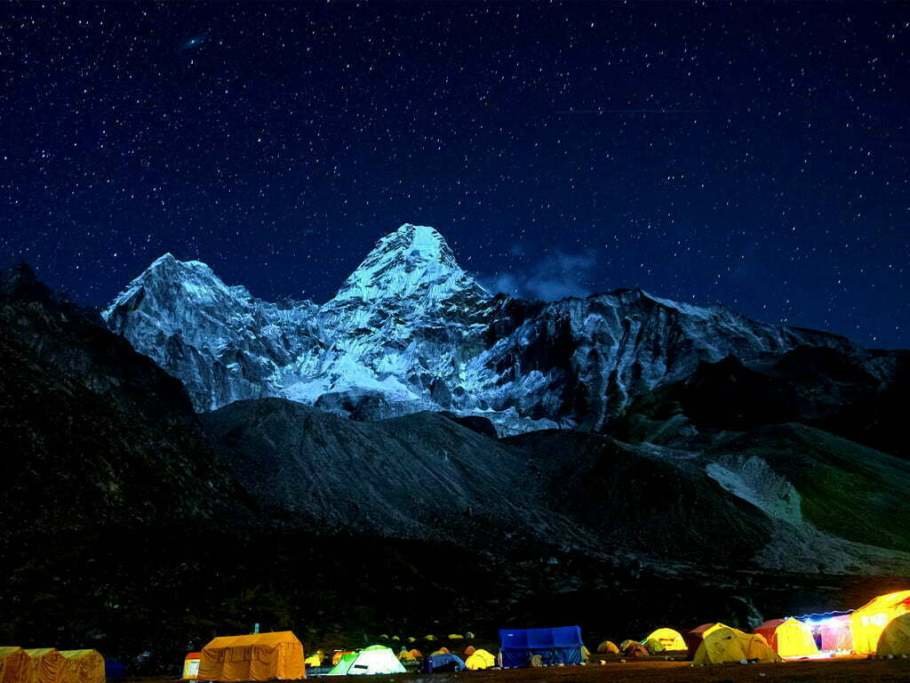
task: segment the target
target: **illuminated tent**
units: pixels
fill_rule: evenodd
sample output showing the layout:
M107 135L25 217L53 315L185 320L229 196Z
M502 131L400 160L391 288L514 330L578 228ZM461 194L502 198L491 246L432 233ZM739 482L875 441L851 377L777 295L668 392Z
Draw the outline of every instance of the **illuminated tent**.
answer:
M22 683L27 675L28 663L29 658L26 652L21 647L15 646L5 646L0 648L0 683Z
M793 618L770 620L765 622L755 629L755 633L762 635L775 652L784 658L793 657L803 657L818 654L818 648L811 630L807 625Z
M736 629L728 627L712 628L704 637L694 657L694 665L700 665L730 663L744 661L773 662L781 660L760 634L748 634Z
M185 658L182 676L182 680L197 680L198 676L201 657L201 652L189 652Z
M652 655L663 652L687 652L687 647L682 635L676 630L669 628L658 628L646 637L643 642L644 645Z
M847 651L852 650L852 635L850 625L850 614L844 614L825 618L819 622L816 628L820 641L820 649L824 651Z
M720 628L730 628L723 624L718 622L712 622L703 624L689 631L684 634L684 640L688 650L689 657L694 657L705 637L711 632Z
M198 677L200 680L226 682L242 681L295 680L305 678L304 652L302 644L291 631L232 636L224 636L213 639L202 650Z
M538 657L541 663L546 665L561 664L581 664L583 645L580 626L567 626L565 627L522 629L503 629L499 631L501 645L502 665L507 668L530 666L534 657Z
M404 673L405 669L394 653L390 648L380 645L373 645L357 652L343 655L341 659L328 674L330 676L387 674Z
M494 655L486 650L482 649L477 649L469 656L465 662L466 668L470 670L482 670L496 666L496 659Z
M880 656L891 656L910 655L910 613L905 613L891 620L882 633L879 639L877 647L877 654Z
M603 640L598 646L596 652L602 654L619 654L619 649L614 642L607 640Z
M27 673L25 679L25 683L57 683L61 681L66 660L55 648L36 648L24 650L28 656Z
M325 656L324 650L317 650L316 652L310 655L305 658L304 663L306 667L321 667Z
M854 611L850 616L853 651L859 654L873 654L877 651L878 641L882 633L891 620L910 611L910 590L905 590L876 597L864 606Z
M62 674L59 679L59 683L105 683L105 662L100 653L92 649L84 649L80 650L58 651L65 660L62 667Z
M403 646L397 655L400 662L407 663L416 661L416 657L411 653L412 652Z

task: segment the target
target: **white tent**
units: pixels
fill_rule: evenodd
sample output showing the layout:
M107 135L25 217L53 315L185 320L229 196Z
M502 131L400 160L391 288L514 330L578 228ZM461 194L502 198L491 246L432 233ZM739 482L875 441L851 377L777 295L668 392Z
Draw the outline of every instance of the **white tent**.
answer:
M390 648L379 645L375 645L345 656L327 675L367 675L404 673L405 669L395 654Z

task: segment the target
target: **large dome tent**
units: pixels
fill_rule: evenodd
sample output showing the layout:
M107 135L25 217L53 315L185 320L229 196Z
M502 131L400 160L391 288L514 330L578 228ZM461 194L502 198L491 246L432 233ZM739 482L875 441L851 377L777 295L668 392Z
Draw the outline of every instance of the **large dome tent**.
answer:
M663 627L655 630L648 635L642 642L651 654L655 654L667 652L687 652L687 646L681 633L671 628Z
M891 620L882 633L879 639L877 646L876 654L880 656L906 656L910 655L910 613L905 613Z
M876 654L879 639L887 625L895 618L910 611L910 589L878 596L853 612L850 617L853 650L858 654Z
M697 665L720 664L746 661L769 662L781 661L779 657L760 634L749 634L733 628L725 627L711 629L704 637L695 654L693 663Z

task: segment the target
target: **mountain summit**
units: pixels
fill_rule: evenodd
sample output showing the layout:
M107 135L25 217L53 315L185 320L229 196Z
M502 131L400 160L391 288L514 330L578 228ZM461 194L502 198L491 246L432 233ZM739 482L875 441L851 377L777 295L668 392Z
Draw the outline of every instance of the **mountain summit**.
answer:
M225 285L206 264L196 261L181 262L166 253L126 287L102 314L109 327L186 384L197 410L212 410L242 398L281 397L368 420L424 410L444 410L490 417L504 434L560 426L600 429L638 396L659 385L688 378L702 362L717 362L732 354L744 362L778 356L802 345L854 349L847 340L828 334L752 321L721 307L700 307L664 300L634 289L546 303L491 295L458 265L454 253L440 233L431 227L405 224L379 241L331 300L320 306L307 301L280 305L256 299L244 287Z
M441 234L432 227L406 224L381 238L373 249L344 283L334 298L335 304L352 300L369 301L412 298L427 302L437 303L460 293L471 292L477 296L489 296L458 264L452 251Z

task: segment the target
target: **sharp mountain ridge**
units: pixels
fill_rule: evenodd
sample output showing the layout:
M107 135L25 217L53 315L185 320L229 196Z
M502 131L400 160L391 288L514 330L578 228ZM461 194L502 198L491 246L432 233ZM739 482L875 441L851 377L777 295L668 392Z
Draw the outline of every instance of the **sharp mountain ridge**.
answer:
M212 410L242 399L281 397L360 419L377 419L428 410L489 417L502 435L547 428L604 429L632 400L659 385L689 377L701 362L715 362L732 355L747 363L778 356L801 346L826 347L857 355L863 351L844 338L823 332L756 322L720 306L693 306L629 289L551 302L529 301L491 294L460 266L442 235L431 227L406 224L381 239L330 300L321 305L308 301L277 304L256 299L242 286L227 286L208 266L198 261L179 261L168 253L155 261L120 293L102 313L107 326L184 383L198 412Z

